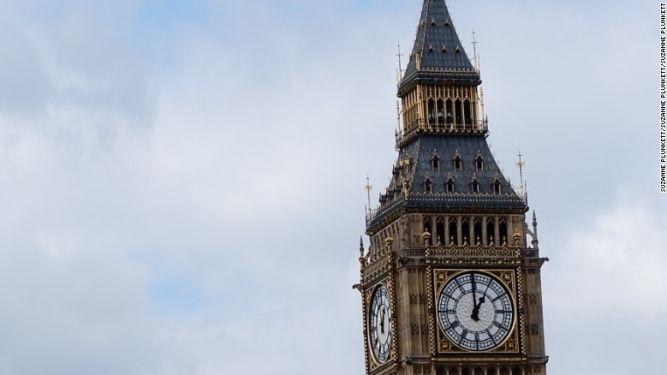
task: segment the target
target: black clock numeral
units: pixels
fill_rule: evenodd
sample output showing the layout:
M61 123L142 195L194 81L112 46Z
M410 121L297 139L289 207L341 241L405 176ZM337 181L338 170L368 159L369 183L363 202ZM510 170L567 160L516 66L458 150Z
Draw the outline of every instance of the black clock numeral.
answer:
M489 337L489 338L493 344L494 346L498 343L494 340L494 338L490 331L487 328L486 332Z
M459 278L456 278L455 281L461 291L461 292L465 294L466 292L463 286L459 280Z
M508 331L509 331L509 328L505 326L506 325L500 323L496 321L494 321L493 324L495 326L501 330Z

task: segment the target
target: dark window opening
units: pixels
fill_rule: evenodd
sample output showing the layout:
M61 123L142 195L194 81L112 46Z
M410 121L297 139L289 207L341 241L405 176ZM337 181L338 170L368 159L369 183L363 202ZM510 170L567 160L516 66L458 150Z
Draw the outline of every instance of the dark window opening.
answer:
M446 103L446 122L448 125L453 123L453 104L451 100L447 100Z
M475 245L481 245L482 239L482 226L481 222L477 221L474 226Z
M493 184L493 188L494 194L498 194L497 195L501 194L501 184L500 182L496 180Z
M436 241L441 244L445 242L445 237L444 239L445 233L445 227L443 222L439 221L436 225L436 234L435 232L436 237Z
M468 222L466 221L465 220L462 224L462 233L464 246L465 244L469 244L470 242L468 237L470 233L470 226Z
M507 239L508 231L507 224L503 221L502 221L499 226L500 230L499 229L500 235L500 241L501 245L503 245L507 244Z
M471 371L470 369L466 367L467 368L463 368L462 375L471 375Z
M483 170L484 162L483 163L483 158L480 156L479 155L476 159L475 163L476 167L476 170L481 171Z
M449 179L446 184L446 192L449 193L454 193L454 183L452 179Z
M479 193L480 191L480 185L478 181L476 180L474 180L471 185L471 189L473 193Z
M438 100L437 103L437 120L439 125L444 125L445 121L444 107L444 103L442 100Z
M434 155L432 159L432 167L434 170L438 170L439 168L439 159L437 155Z
M495 233L495 227L494 223L489 221L488 223L487 221L487 244L491 245L492 244L496 245L495 244L495 237L494 239Z
M452 222L449 223L449 226L450 244L457 244L459 243L457 227L456 223L452 221Z
M432 183L430 179L426 179L424 183L425 191L427 192L431 192L432 190Z
M462 123L462 104L460 100L456 100L455 105L455 117L456 115L455 121L457 125L461 125Z
M455 170L458 171L460 171L462 168L462 161L460 157L458 156L457 155L453 161Z
M472 115L471 104L469 100L464 101L464 113L466 128L470 128L472 124Z
M521 373L522 373L520 368L516 367L512 370L512 375L521 375Z
M429 99L428 104L427 112L428 120L429 124L434 124L435 122L435 102L433 99Z

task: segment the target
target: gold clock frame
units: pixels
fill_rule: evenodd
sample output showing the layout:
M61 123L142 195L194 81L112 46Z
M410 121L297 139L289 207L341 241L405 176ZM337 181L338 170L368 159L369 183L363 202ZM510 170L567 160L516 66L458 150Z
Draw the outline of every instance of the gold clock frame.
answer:
M451 269L441 268L433 270L433 288L434 294L432 298L435 307L442 290L449 281L462 274L473 272L487 275L493 278L506 288L513 305L513 320L511 329L503 341L494 347L486 350L473 351L462 347L448 339L444 331L438 315L435 308L433 312L433 319L435 320L437 328L436 330L437 352L441 354L463 354L476 355L484 353L513 354L519 354L521 350L520 324L518 311L521 305L520 300L519 287L516 269L497 269L493 270L465 269Z
M365 295L366 301L368 301L364 319L364 325L366 328L366 343L369 356L371 360L370 365L370 370L373 371L379 368L387 366L392 363L395 357L397 336L396 338L396 309L393 284L390 278L388 278L378 282L372 287L367 289ZM390 316L391 326L391 343L389 346L389 353L386 362L381 362L377 359L372 347L370 331L369 332L370 326L369 324L373 298L375 294L382 286L387 290L387 297L390 304L391 318Z

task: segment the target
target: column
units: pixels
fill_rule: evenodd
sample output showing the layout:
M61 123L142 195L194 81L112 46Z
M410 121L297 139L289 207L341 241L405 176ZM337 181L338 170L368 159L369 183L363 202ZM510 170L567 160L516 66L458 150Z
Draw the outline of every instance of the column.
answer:
M448 246L450 245L450 241L449 224L449 216L445 216L444 219L444 234L445 238L444 243Z
M482 219L482 232L481 234L482 238L482 242L483 246L488 246L487 229L487 218L485 215Z
M461 216L457 216L457 233L458 241L457 245L460 246L462 245L463 241L462 224L462 220Z

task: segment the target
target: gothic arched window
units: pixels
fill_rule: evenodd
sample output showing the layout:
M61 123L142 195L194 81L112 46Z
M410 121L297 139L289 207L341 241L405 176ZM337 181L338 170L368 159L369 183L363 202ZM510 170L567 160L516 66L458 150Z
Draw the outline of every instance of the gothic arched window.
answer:
M462 160L458 155L453 159L454 168L457 172L458 171L462 170Z
M425 192L432 192L432 182L431 180L427 178L424 183Z
M507 244L507 242L508 230L507 225L504 219L501 219L501 221L499 225L500 239L500 244L503 245Z
M435 122L435 112L436 114L435 102L433 99L429 99L428 104L427 117L428 115L428 123L430 124L434 124Z
M484 166L484 161L482 157L481 156L477 156L475 160L475 164L477 172L478 171L482 171Z
M465 100L464 105L464 115L466 127L469 128L472 123L472 115L471 104L469 100Z
M443 101L440 98L437 102L437 120L439 125L444 125L445 122L444 105Z
M436 155L438 154L434 154L431 161L433 171L434 170L438 170L439 168L439 157Z
M446 123L448 124L452 124L453 120L453 104L451 100L447 100L446 103Z
M461 125L463 123L462 120L463 111L462 110L462 104L460 100L456 100L455 103L455 122L457 125Z
M477 218L474 222L474 244L477 245L481 245L482 241L483 241L482 236L482 225L481 220Z
M445 185L445 191L448 193L454 193L455 191L454 183L452 179L450 179L452 178L448 179Z
M470 244L469 236L470 234L470 225L467 219L463 219L461 226L463 239L463 243L466 244Z
M443 244L445 243L445 229L444 220L440 217L439 217L436 222L436 230L434 235L435 235L437 244L438 243Z
M480 185L479 183L476 179L472 181L471 186L471 191L474 193L479 193L480 191Z
M495 226L492 220L487 220L487 226L486 224L487 230L487 244L491 245L492 244L496 245L495 244Z
M492 186L494 186L493 187L494 194L498 194L497 195L501 194L501 183L497 180L495 180Z
M459 242L458 235L457 225L455 220L451 220L449 224L449 228L450 244L458 245Z

